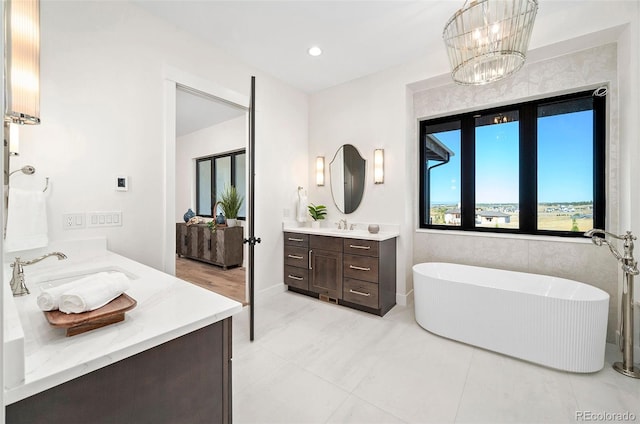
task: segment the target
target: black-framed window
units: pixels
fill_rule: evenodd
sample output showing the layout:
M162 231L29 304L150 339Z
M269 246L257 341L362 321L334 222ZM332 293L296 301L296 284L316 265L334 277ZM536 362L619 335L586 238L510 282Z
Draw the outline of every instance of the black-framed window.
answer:
M235 186L239 194L245 199L239 211L238 218L242 220L246 219L246 150L240 150L238 151L196 159L196 212L197 216L210 217L216 216L219 211L211 211L216 201L220 200L220 196L228 185Z
M564 236L580 236L589 228L605 228L605 195L606 97L594 95L589 91L440 118L421 121L419 127L420 172L419 177L420 228L447 229Z

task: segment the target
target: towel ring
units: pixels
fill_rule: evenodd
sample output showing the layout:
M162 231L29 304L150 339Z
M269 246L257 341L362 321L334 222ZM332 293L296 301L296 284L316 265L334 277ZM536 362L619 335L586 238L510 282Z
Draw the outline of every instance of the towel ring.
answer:
M9 173L9 177L15 173L17 172L21 172L26 175L33 175L36 171L35 167L34 167L30 165L27 165L19 169L13 171ZM49 184L49 177L46 177L46 183L43 192L46 192L48 188Z

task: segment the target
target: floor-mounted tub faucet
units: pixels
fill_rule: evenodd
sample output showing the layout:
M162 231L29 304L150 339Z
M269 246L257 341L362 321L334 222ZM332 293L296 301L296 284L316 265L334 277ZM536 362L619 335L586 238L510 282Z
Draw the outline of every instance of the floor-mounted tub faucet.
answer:
M634 322L633 311L633 290L634 276L640 274L636 261L633 256L634 242L637 237L632 235L630 231L622 235L616 235L600 229L592 229L584 233L584 235L591 238L593 243L598 246L607 245L612 253L620 263L623 271L622 308L622 319L620 331L620 341L619 346L623 356L623 361L614 363L613 368L624 375L634 378L640 378L640 369L634 366L633 359L633 352L634 346L633 337L634 331L633 326ZM607 236L623 241L623 255L609 242L604 238Z
M18 257L16 257L14 262L10 265L13 269L13 273L10 283L12 291L14 297L22 296L30 293L25 284L25 282L23 266L31 265L51 256L57 256L58 260L67 259L66 255L60 252L52 252L28 261L23 261Z

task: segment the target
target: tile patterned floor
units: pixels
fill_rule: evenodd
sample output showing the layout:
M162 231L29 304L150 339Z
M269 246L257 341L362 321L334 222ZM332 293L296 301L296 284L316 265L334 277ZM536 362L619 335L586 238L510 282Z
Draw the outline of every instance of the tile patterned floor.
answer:
M634 420L617 422L640 422L640 381L623 376L612 370L610 364L622 358L614 345L607 345L606 366L601 372L586 375L566 373L542 367L442 338L424 330L415 323L412 307L397 306L382 318L285 291L259 302L255 310L256 326L254 343L248 341L248 309L234 317L233 402L233 423L574 423L586 420L576 414L633 414Z

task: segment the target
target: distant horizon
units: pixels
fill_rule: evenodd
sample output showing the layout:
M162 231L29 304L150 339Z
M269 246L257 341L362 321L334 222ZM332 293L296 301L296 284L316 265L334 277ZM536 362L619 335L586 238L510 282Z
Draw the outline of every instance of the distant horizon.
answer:
M566 204L576 204L580 203L585 204L593 204L593 200L579 200L575 201L561 201L541 202L537 203L541 205ZM431 207L439 205L448 206L457 206L459 202L457 200L453 201L431 201ZM515 205L519 206L519 202L476 202L476 205Z

